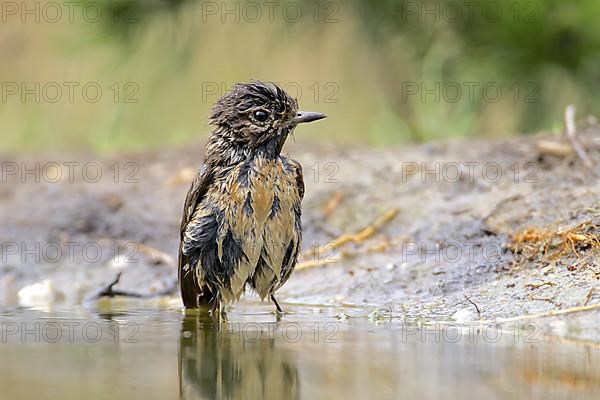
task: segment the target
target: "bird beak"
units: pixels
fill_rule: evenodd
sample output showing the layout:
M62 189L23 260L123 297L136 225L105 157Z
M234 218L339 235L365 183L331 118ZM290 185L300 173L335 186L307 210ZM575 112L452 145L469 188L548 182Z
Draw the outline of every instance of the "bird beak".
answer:
M295 124L312 122L318 120L325 118L326 118L326 115L321 113L315 112L310 112L301 111L297 112L296 117L292 120Z

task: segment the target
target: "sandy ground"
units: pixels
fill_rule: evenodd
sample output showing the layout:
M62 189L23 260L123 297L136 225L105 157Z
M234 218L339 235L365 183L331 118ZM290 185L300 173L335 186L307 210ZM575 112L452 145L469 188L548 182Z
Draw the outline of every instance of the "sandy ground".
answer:
M372 318L399 318L422 321L464 321L515 318L518 323L543 320L538 327L553 335L600 341L600 312L593 307L600 302L598 240L600 233L600 183L595 173L573 154L567 141L559 136L538 136L494 142L465 142L432 144L391 149L314 150L292 144L286 150L303 164L307 190L304 204L305 258L278 296L285 303L317 307L333 306L358 307ZM98 292L119 273L123 273L116 289L151 296L170 293L176 298L176 257L181 206L190 181L201 162L202 144L181 150L103 158L80 154L25 157L3 155L0 182L1 222L0 307L52 305L67 306L93 301ZM579 136L593 164L600 166L600 126L590 125L580 128ZM566 313L560 317L529 319L526 315L557 312ZM571 313L573 307L592 308L583 312Z

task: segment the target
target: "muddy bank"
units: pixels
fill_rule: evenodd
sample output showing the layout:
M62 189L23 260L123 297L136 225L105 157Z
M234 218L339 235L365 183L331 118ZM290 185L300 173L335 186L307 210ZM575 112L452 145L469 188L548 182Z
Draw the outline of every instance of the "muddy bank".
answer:
M373 318L396 317L421 320L484 320L561 310L600 302L600 290L594 291L600 277L597 240L600 230L600 184L597 177L575 154L570 154L567 140L557 136L539 136L495 142L466 142L433 144L392 149L317 150L292 145L286 150L303 164L306 184L304 207L305 255L298 270L280 292L282 302L321 306L365 306ZM184 150L98 159L92 156L58 154L32 158L4 156L2 181L0 185L2 262L0 269L0 303L3 307L39 305L71 305L94 301L95 294L122 272L118 288L145 296L169 293L176 299L175 264L181 206L191 177L201 163L202 143ZM565 337L572 325L564 325L565 318L585 333L576 336L597 339L599 311L570 315L548 328ZM600 128L593 125L581 128L579 135L593 165L600 165Z

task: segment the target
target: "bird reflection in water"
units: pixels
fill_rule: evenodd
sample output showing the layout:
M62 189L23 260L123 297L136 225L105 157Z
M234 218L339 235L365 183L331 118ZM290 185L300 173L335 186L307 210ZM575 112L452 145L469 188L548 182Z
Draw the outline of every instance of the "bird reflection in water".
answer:
M290 354L278 347L274 335L269 334L269 326L261 324L234 324L220 323L209 316L189 315L183 318L180 338L179 361L179 382L181 399L300 399L300 380L295 361ZM258 326L265 326L265 330L255 331Z

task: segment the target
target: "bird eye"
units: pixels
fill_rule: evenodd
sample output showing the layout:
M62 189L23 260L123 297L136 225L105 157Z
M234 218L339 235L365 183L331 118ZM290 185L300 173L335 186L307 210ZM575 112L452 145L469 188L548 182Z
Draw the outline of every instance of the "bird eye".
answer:
M258 110L254 112L254 117L257 121L261 122L265 122L268 118L268 114L266 111L262 110Z

